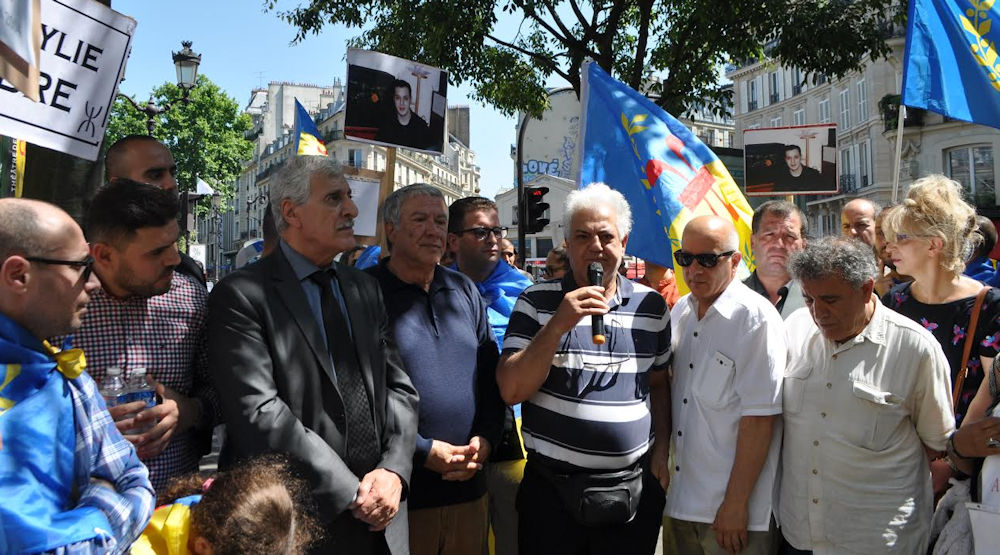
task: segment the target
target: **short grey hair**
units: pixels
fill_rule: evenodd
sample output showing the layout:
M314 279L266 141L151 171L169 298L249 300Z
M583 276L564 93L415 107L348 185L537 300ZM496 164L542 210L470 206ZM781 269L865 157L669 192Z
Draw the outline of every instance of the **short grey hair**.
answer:
M283 217L281 206L283 199L289 199L296 205L301 205L307 202L310 192L310 186L311 180L314 175L336 179L344 178L343 167L335 160L326 156L310 155L292 156L286 161L277 174L269 190L269 199L276 229L279 233L287 229L287 223Z
M563 217L563 226L566 233L570 233L570 224L573 217L580 210L594 209L602 205L609 206L614 209L617 217L617 225L620 239L624 239L630 233L632 225L632 214L629 204L621 193L600 182L595 182L577 190L570 192L566 199Z
M406 200L414 196L427 196L440 199L443 204L446 204L443 193L437 188L425 183L414 183L394 191L387 196L382 205L381 213L383 220L383 224L388 223L398 226L401 220L401 209Z
M807 243L803 250L792 254L788 263L788 271L793 278L800 281L804 279L824 279L830 277L840 277L853 287L860 289L867 281L876 279L878 268L873 249L868 245L856 239L843 237L829 236Z
M46 256L53 250L45 241L51 237L51 230L43 230L39 224L37 211L27 202L16 199L0 200L0 219L3 223L0 227L0 265L13 255L32 256Z

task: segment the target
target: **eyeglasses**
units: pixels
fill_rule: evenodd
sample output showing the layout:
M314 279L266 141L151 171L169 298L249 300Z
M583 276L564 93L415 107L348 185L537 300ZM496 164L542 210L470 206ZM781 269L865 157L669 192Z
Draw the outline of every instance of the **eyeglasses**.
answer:
M559 266L545 266L542 270L542 274L549 277L553 276L557 272L562 271L565 269Z
M515 253L511 251L502 251L501 254L506 257L514 257L515 255Z
M688 253L681 250L674 251L674 256L678 264L682 267L689 267L696 260L703 268L712 268L716 266L720 258L727 257L733 255L735 251L728 251L721 253L702 253L698 254Z
M82 278L85 283L89 278L93 270L94 258L88 255L82 260L75 261L67 260L52 259L40 257L24 257L28 261L51 265L61 265L70 266L76 268L83 268Z
M474 227L472 228L464 229L459 231L458 234L473 233L476 239L480 241L486 240L489 234L495 235L497 239L502 239L506 237L508 232L508 227L496 227L492 228L482 227Z

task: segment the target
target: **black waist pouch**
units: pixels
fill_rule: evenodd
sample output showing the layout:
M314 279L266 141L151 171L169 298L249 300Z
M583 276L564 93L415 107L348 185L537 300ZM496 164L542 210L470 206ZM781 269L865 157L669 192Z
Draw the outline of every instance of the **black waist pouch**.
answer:
M534 465L535 469L554 487L567 511L578 523L589 526L628 523L636 514L642 492L642 466L637 463L628 469L606 473L557 474L541 465Z

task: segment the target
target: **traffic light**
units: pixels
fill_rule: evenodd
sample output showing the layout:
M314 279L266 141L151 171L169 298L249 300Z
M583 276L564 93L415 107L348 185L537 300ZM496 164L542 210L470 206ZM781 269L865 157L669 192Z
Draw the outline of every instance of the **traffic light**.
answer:
M525 187L526 207L526 218L525 233L536 233L542 231L545 226L549 224L550 219L543 217L545 212L549 208L549 204L542 202L545 194L550 190L546 187Z

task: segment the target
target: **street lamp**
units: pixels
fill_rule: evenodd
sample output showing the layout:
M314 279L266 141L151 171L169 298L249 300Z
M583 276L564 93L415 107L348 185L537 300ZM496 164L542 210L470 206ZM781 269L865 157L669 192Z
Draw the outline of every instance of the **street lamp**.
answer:
M246 212L247 230L247 238L250 239L250 209L262 204L266 204L268 200L268 196L265 192L261 192L253 199L248 198L246 202L247 206ZM259 218L254 218L260 223L262 223Z
M192 41L182 41L182 50L178 52L172 52L177 78L177 85L182 91L181 102L189 103L189 93L196 85L197 70L202 56L191 50ZM152 92L146 106L141 106L129 96L118 92L117 96L126 100L132 105L135 110L147 117L146 123L148 134L152 136L156 123L156 116L171 110L171 105L166 102L159 106L154 102Z

